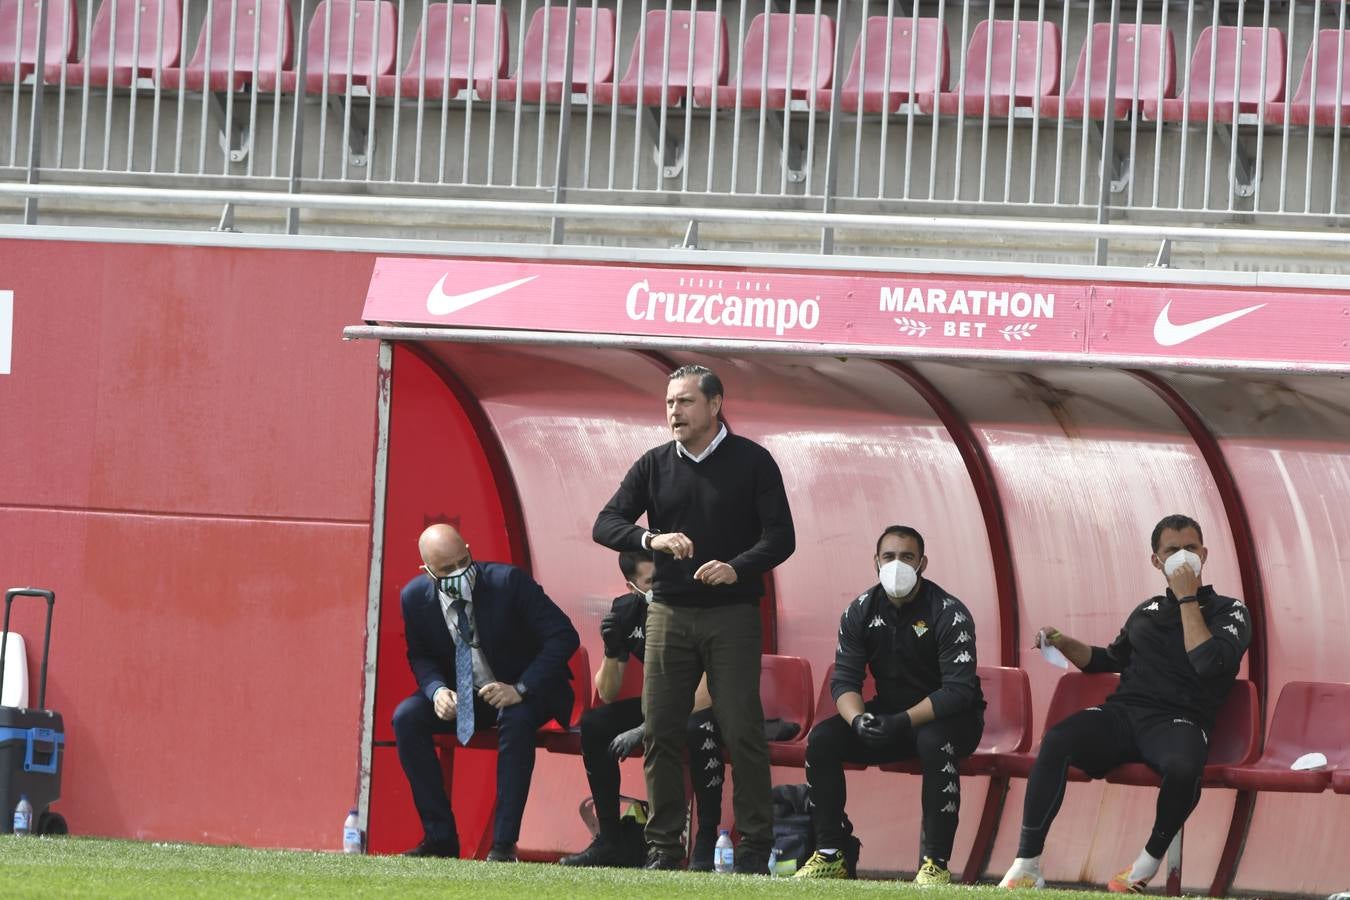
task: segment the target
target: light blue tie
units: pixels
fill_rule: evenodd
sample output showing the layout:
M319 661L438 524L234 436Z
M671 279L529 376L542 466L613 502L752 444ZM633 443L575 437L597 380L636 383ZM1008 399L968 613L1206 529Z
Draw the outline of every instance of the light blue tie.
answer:
M456 688L457 698L457 718L456 735L462 745L467 745L474 734L474 693L472 651L473 630L466 612L466 601L462 598L452 601L452 607L455 611L457 618L458 639L455 643Z

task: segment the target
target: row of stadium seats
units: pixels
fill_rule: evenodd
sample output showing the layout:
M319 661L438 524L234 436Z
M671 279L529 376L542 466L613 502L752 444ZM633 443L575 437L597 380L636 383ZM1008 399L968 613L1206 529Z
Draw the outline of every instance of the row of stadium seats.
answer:
M825 15L758 14L749 25L740 56L738 83L730 84L727 21L715 12L649 11L622 78L615 83L616 22L613 9L576 9L572 72L565 72L566 7L536 9L527 29L516 74L508 78L509 26L501 4L431 3L397 74L400 28L393 0L321 0L309 24L306 91L388 96L558 103L566 89L599 105L682 105L713 109L831 109L835 21ZM1115 90L1108 102L1110 24L1094 23L1068 88L1061 94L1061 33L1054 22L981 20L970 35L960 86L951 88L947 27L938 17L869 17L856 42L837 101L844 112L932 114L1088 118L1139 116L1163 121L1203 120L1329 125L1350 124L1350 92L1343 84L1350 33L1324 28L1312 42L1292 102L1285 102L1286 38L1278 28L1224 26L1203 28L1194 48L1186 88L1178 95L1173 32L1157 24L1118 26ZM168 89L295 92L299 87L289 0L224 0L213 5L186 66L181 0L102 0L94 19L84 60L77 61L79 28L74 0L51 0L42 81L53 84L129 87L141 79ZM39 0L0 0L0 80L37 79Z
M1262 751L1260 703L1254 682L1238 679L1218 715L1203 776L1204 786L1254 791L1317 793L1331 788L1337 793L1350 793L1350 684L1292 681L1281 689ZM1030 682L1024 669L980 666L978 672L986 701L985 728L978 748L960 764L961 775L1025 779L1030 773L1039 748L1031 748L1033 721ZM829 688L834 666L828 667L817 694L808 662L796 657L765 654L762 661L761 696L765 716L799 724L802 729L790 740L770 743L770 760L774 766L805 768L807 736L813 724L838 714ZM1045 714L1045 730L1079 710L1102 703L1118 684L1118 675L1069 672L1059 678ZM591 682L590 660L583 646L569 663L577 693L571 722L602 701L587 689ZM1109 783L1138 786L1159 786L1158 776L1141 762L1117 767L1106 776ZM552 752L579 755L582 749L577 728L562 732L551 726L541 731L541 746ZM629 660L617 699L640 696L643 674L641 662ZM1328 764L1303 771L1290 768L1304 753L1323 752ZM883 771L920 775L916 760L881 765ZM476 735L469 746L490 749L497 745L492 734ZM444 758L453 754L453 735L438 738ZM1068 779L1081 782L1090 780L1084 772L1071 767ZM866 698L876 693L869 673L862 689ZM846 764L846 769L864 769L862 764Z

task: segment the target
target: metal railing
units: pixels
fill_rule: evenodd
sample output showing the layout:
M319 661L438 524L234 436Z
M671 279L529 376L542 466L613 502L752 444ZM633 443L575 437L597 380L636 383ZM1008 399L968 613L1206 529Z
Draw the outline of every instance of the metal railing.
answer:
M1350 197L1340 172L1342 133L1350 118L1346 94L1347 5L1249 0L1200 4L1126 0L934 0L904 8L893 0L712 0L691 4L562 0L445 4L415 0L150 0L38 0L0 12L0 174L32 183L83 179L125 185L271 191L334 191L557 202L633 198L687 205L893 213L1058 214L1104 223L1115 217L1307 227L1343 220Z

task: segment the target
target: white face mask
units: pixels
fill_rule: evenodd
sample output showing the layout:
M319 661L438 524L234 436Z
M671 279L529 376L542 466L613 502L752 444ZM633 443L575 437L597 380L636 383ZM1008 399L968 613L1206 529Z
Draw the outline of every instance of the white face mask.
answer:
M1188 565L1198 578L1202 568L1202 562L1199 556L1193 552L1182 548L1170 556L1163 562L1163 572L1169 579L1184 565Z
M893 599L902 599L908 596L914 589L918 581L918 573L913 567L899 560L893 560L883 565L879 571L880 582L887 594Z
M636 585L631 582L628 582L628 586L632 589L633 593L643 597L647 604L651 604L654 595L654 591L651 587L645 591L639 590Z

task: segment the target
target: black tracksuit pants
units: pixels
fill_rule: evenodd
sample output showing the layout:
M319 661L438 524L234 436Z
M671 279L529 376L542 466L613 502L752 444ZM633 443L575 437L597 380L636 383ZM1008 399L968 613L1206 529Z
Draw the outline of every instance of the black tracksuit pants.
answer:
M1070 764L1096 779L1104 776L1110 769L1128 762L1144 762L1162 778L1153 828L1145 848L1149 854L1160 859L1199 800L1204 765L1208 756L1208 733L1194 721L1171 712L1144 709L1117 702L1109 702L1074 713L1049 730L1044 737L1027 786L1018 857L1036 857L1042 853L1046 836L1063 799Z
M602 836L613 841L618 841L620 782L619 763L609 754L609 744L618 734L644 724L640 698L631 698L602 705L586 712L581 719L581 738L583 759ZM687 737L690 777L695 794L699 831L715 839L720 818L724 769L722 741L710 708L693 713L688 720Z
M946 864L950 857L959 817L960 795L959 760L973 752L978 745L984 726L982 712L973 711L930 722L901 735L893 746L876 748L864 744L841 715L831 716L815 726L807 737L806 774L811 791L817 847L840 849L844 847L843 821L846 804L845 762L879 764L918 757L923 773L921 855ZM869 712L888 712L874 700L864 704Z

